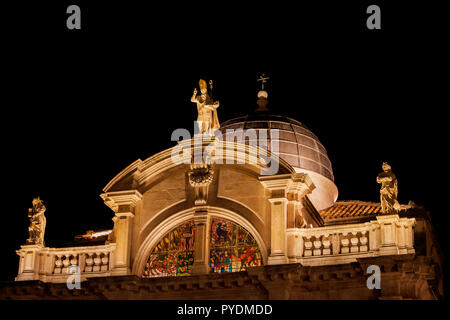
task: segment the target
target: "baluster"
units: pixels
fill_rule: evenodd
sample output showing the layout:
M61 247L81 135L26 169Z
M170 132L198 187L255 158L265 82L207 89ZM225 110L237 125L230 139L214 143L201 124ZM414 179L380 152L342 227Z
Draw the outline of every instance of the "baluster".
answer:
M359 251L362 252L367 252L368 250L368 242L367 231L363 231L362 234L362 235L359 240L360 240L360 244Z
M91 272L93 271L93 267L94 261L92 255L93 257L93 253L86 253L85 266L85 272Z
M101 271L108 271L108 261L109 263L108 253L106 252L102 252L102 256L103 255L101 259L102 264L101 267Z
M346 254L349 253L349 239L347 238L342 238L341 241L341 252L342 254ZM343 234L344 237L348 236L346 235L348 234Z
M329 235L326 236L325 235L322 241L323 247L323 255L331 255L331 242L329 238Z
M304 248L305 248L304 252L304 256L307 257L312 256L312 250L313 244L310 239L312 238L308 237L307 237L305 242L304 243Z
M77 255L73 253L72 255L71 253L70 260L70 265L73 266L77 266L78 264L78 259Z
M314 256L321 256L322 254L322 249L321 251L322 245L322 240L321 242L320 237L316 237L316 239L313 243L314 247L314 251L313 252Z
M54 266L54 270L53 273L55 274L59 274L61 273L61 269L63 264L62 259L62 255L60 254L55 254L56 258Z
M70 265L70 254L64 254L63 257L63 265L62 272L63 274L67 274L68 272L68 268Z
M100 253L95 253L94 261L94 265L93 270L95 272L99 272L101 268L101 260Z
M352 236L350 240L351 244L351 250L350 248L351 253L355 253L359 252L359 248L358 243L359 245L359 240L357 236L357 232L352 232Z

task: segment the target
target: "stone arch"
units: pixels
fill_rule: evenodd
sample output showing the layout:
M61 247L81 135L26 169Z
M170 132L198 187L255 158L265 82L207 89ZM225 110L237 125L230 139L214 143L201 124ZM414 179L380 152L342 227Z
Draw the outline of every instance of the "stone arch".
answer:
M138 159L123 170L112 179L103 189L104 192L110 192L136 189L143 193L145 192L145 184L151 179L173 168L181 165L190 164L190 157L180 158L180 163L173 162L171 157L174 150L186 148L191 152L186 154L193 154L195 150L193 145L195 141L193 140L183 140L176 146L165 150L144 160ZM218 163L239 163L238 159L260 171L266 168L267 164L262 163L259 158L259 154L265 154L267 151L259 147L252 147L247 145L234 142L229 142L223 141L221 147L227 152L214 160L223 160ZM295 173L295 169L287 162L275 154L269 153L271 161L275 161L279 166L278 174L282 174Z
M141 243L132 267L132 274L140 277L142 274L148 258L152 250L165 235L178 226L194 218L195 208L191 208L172 215L161 222L153 229ZM258 232L256 227L249 221L237 213L223 208L215 207L209 207L208 210L211 218L216 217L227 219L243 227L253 236L257 243L263 259L263 263L267 265L268 255L268 249L260 233Z

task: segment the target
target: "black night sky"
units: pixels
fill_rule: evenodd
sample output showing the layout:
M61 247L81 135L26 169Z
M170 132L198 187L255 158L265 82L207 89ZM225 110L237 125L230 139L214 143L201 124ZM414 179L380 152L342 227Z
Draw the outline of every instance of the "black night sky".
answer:
M340 200L379 201L379 187L375 180L383 161L390 162L399 181L399 201L405 204L411 200L431 211L433 222L445 251L443 235L446 211L444 207L448 197L442 187L448 168L445 110L449 105L441 99L449 87L444 85L439 38L431 38L429 29L407 28L403 22L393 23L392 12L386 14L386 28L375 35L359 25L365 18L360 5L346 11L347 15L355 14L358 18L343 19L341 27L333 27L340 21L330 13L319 13L314 5L299 15L297 26L290 18L280 23L265 10L245 11L221 18L211 26L197 23L194 16L179 18L182 14L171 15L169 22L157 25L154 12L147 24L144 13L139 13L136 20L128 16L133 10L127 7L121 27L105 28L104 18L94 19L100 9L92 7L86 15L87 28L75 36L61 29L51 30L52 18L45 19L41 30L18 28L16 36L8 35L11 45L7 54L7 81L2 86L2 149L3 175L2 230L0 240L2 257L0 280L11 281L17 273L18 257L15 252L28 236L27 208L38 194L47 206L46 246L61 247L86 230L111 228L113 214L99 196L104 186L118 173L138 158L144 159L174 145L170 140L172 131L178 128L192 129L197 110L189 99L200 78L216 80L215 96L221 103L219 114L220 121L247 114L256 108L257 76L265 72L270 78L268 88L271 111L298 119L317 135L327 150L332 163ZM263 27L257 27L263 13L265 22ZM118 7L106 9L117 14ZM245 18L249 28L243 29Z

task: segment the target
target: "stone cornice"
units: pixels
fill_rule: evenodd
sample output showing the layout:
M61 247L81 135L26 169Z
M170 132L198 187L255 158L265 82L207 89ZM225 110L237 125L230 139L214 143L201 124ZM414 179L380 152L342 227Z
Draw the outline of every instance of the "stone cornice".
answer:
M106 205L110 208L116 213L122 212L121 208L126 207L125 211L129 210L129 212L133 211L138 201L142 200L142 195L139 191L135 190L128 190L126 191L108 192L100 195L104 201Z
M141 159L137 159L136 161L131 164L114 177L103 189L103 192L107 193L114 185L128 175L133 174L137 174L135 175L139 176L141 168L143 164L143 162Z
M291 180L291 174L283 174L285 175L264 176L260 177L259 179L261 183L266 189L270 191L285 190L289 184Z
M72 299L76 296L81 299L185 299L187 294L192 299L278 299L284 296L285 299L339 299L341 290L349 290L354 293L349 299L367 298L371 299L397 297L417 299L433 299L429 284L438 279L439 275L435 270L435 266L429 257L410 255L357 259L356 263L328 266L305 267L300 264L275 265L250 268L243 272L204 275L176 278L164 278L144 279L134 276L91 278L82 283L81 290L68 290L66 284L43 283L38 281L4 284L0 285L0 297L7 299L23 298L34 299ZM368 290L366 286L367 275L366 270L369 265L376 265L385 270L381 272L382 290ZM361 297L360 293L365 293L366 297Z
M163 151L144 160L138 159L122 171L111 180L103 190L106 194L110 190L115 190L120 183L132 176L129 181L124 184L129 184L129 188L137 189L153 177L176 166L190 164L191 160L197 142L194 138L189 140L183 140L174 147ZM268 165L259 156L265 152L264 149L234 142L223 141L215 143L217 148L222 148L223 153L216 150L213 160L224 164L231 163L243 163L252 165L261 170L267 169ZM279 172L295 172L294 168L281 158L274 154L269 154L270 158L279 164ZM172 159L172 153L177 154L177 150L181 151L191 148L191 153L188 152L179 158L182 163L175 163ZM211 144L211 141L203 141L201 145L205 147Z
M259 178L262 185L268 190L277 195L277 197L283 196L287 196L287 192L291 192L301 197L312 192L315 188L315 186L308 174L304 173L294 173L292 174L288 174L269 176L263 176Z

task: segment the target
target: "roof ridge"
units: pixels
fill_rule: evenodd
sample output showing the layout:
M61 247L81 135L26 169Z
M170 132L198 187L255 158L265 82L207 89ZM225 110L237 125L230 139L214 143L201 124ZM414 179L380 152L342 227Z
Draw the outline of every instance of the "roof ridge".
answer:
M381 203L377 202L370 201L354 200L343 200L335 202L332 206L322 210L319 212L324 219L338 219L353 218L367 216L376 216L385 214L381 212ZM403 211L414 208L414 205L410 205L400 204L400 210Z
M357 204L372 205L381 206L381 203L379 202L370 201L358 200L338 200L340 201L336 201L330 208L337 205L352 205ZM411 208L415 206L413 206L409 204L401 204L399 205L403 208ZM327 210L329 208L327 208L323 210Z

